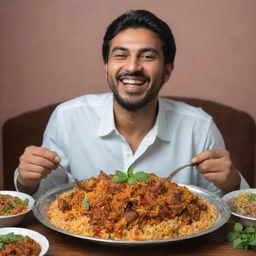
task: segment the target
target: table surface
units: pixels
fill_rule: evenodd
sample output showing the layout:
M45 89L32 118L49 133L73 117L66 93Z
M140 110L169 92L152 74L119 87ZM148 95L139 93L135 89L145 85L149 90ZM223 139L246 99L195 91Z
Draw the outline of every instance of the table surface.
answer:
M219 229L206 235L195 238L158 246L128 247L120 247L98 244L82 239L66 235L50 229L39 222L32 214L27 215L20 225L20 227L26 228L37 231L46 237L49 241L50 245L47 256L58 256L56 255L65 256L81 256L79 255L88 256L126 256L130 255L134 256L138 255L142 256L143 255L149 256L153 255L162 256L174 255L183 256L183 255L208 256L224 255L226 256L233 255L231 256L242 255L249 256L256 255L255 251L249 250L240 250L232 248L232 243L225 241L226 234L233 229L233 223L231 220Z

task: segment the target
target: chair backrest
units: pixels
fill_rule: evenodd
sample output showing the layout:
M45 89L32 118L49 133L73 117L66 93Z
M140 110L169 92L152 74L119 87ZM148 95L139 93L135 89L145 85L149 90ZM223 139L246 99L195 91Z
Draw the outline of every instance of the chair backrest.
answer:
M255 158L255 151L256 131L254 119L247 113L222 104L206 100L200 99L180 97L166 97L176 100L182 101L194 106L200 107L210 114L214 119L224 138L227 148L230 152L234 163L237 168L244 176L252 187L256 187ZM14 189L13 178L13 174L18 165L19 158L24 151L25 147L29 145L41 145L43 133L50 116L57 104L54 104L34 111L28 112L14 118L8 120L4 123L3 130L3 155L4 177L4 189Z

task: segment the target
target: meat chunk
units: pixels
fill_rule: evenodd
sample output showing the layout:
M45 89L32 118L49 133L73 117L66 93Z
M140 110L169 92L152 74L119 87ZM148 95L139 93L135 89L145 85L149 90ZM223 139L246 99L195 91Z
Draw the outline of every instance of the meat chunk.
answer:
M179 217L179 219L180 221L185 224L190 224L192 221L190 216L186 214L182 215Z
M168 207L166 205L162 205L162 206L159 211L159 216L161 220L167 218L169 215L170 217L170 212Z
M120 192L122 189L122 184L118 183L111 182L111 184L110 182L107 188L107 191L112 194L114 194Z
M134 221L138 218L139 215L135 210L131 210L129 209L125 211L124 216L128 224L132 223Z
M106 173L101 170L99 175L98 178L100 179L111 180L111 176L106 174Z
M84 191L89 192L93 190L94 187L95 189L96 185L96 179L94 178L90 178L92 179L89 179L85 182L82 183L82 186L83 190L86 190Z
M106 196L99 198L97 204L94 205L96 205L100 207L101 207L108 204L111 200L111 197L110 197L106 195Z
M159 180L151 187L151 189L152 193L157 194L162 194L166 192L166 189L163 183Z
M133 206L137 205L137 200L136 200L132 199L134 200L129 200L127 201L126 210L131 209L132 209Z
M58 199L58 206L60 210L64 212L64 211L69 210L70 210L70 207L68 203L65 199L59 198Z
M242 213L246 216L250 216L248 217L252 216L252 209L249 207L244 207L244 212Z
M181 192L176 190L171 190L173 191L169 191L167 195L167 199L166 200L169 205L181 204L182 202L182 194Z

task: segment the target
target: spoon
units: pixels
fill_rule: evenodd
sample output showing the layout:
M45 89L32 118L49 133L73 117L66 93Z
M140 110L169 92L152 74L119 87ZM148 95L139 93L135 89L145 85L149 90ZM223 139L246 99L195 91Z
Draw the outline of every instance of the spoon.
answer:
M171 172L168 177L167 179L170 180L179 172L185 168L188 167L192 167L196 165L197 164L191 163L184 165L172 171Z
M83 189L84 188L82 183L81 182L81 181L71 174L69 170L64 167L60 164L58 164L58 167L62 170L75 181L78 186L79 187Z

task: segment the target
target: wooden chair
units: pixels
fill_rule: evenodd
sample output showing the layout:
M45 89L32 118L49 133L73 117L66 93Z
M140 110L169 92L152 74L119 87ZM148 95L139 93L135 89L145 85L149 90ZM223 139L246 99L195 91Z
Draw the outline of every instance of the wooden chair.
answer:
M166 97L176 100L182 101L194 106L200 107L210 114L214 119L224 138L227 148L230 152L235 165L241 172L252 187L256 187L255 156L255 144L256 138L255 127L255 120L247 113L222 104L206 100L200 99L180 97ZM29 145L35 145L40 146L41 144L43 133L50 116L57 104L53 104L34 111L28 112L8 120L4 123L3 130L3 155L4 177L4 189L12 190L14 189L13 178L13 174L18 165L20 155L24 152L25 147Z

